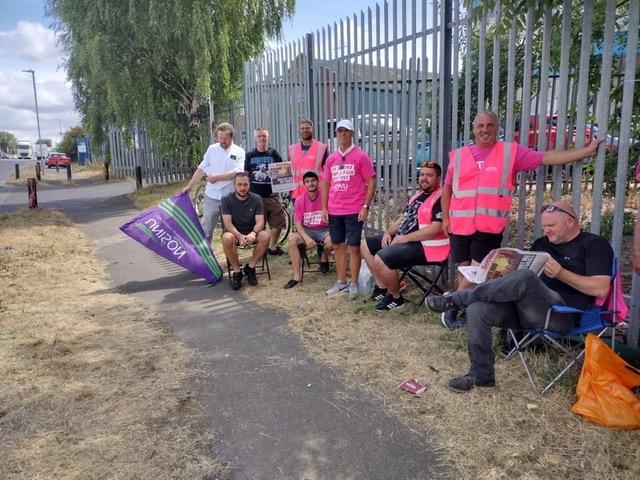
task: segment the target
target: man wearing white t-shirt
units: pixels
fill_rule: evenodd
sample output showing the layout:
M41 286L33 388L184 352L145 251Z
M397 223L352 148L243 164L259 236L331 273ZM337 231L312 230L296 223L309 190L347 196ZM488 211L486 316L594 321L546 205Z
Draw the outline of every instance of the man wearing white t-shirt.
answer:
M182 189L182 193L188 193L204 176L207 181L203 205L203 217L202 227L208 240L211 241L213 230L218 221L222 196L234 191L233 180L235 174L244 171L245 155L245 150L233 143L234 127L228 123L221 123L216 128L218 142L209 146L201 162L187 186Z

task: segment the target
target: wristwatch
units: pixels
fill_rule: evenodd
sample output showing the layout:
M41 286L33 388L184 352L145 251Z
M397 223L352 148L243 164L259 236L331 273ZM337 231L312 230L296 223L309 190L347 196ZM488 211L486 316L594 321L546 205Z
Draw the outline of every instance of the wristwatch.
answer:
M368 209L370 208L369 205L365 204L364 203L363 208Z

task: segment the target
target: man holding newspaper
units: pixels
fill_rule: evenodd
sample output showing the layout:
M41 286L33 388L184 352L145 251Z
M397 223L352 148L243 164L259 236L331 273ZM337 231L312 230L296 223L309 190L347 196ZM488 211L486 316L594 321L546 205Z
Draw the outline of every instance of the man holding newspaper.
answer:
M468 348L471 365L468 374L451 380L447 386L454 391L465 392L476 386L495 387L494 356L492 348L492 327L522 329L544 326L548 309L552 305L568 305L582 310L592 304L595 298L605 297L609 290L611 269L614 255L610 244L601 236L581 231L574 209L564 202L555 202L542 208L541 219L545 236L538 239L532 245L531 252L545 252L549 255L537 277L535 267L518 268L505 276L500 275L475 287L440 296L428 297L427 302L430 309L436 312L446 312L466 307L468 335ZM566 314L551 314L548 329L561 334L568 332L580 317Z

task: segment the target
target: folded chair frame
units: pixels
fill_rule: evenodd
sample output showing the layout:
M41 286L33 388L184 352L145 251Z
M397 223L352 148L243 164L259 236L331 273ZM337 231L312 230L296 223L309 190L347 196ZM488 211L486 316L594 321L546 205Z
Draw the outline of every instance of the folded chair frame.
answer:
M534 342L539 340L563 353L572 360L539 392L543 394L547 391L574 365L581 362L585 352L584 342L588 333L593 333L599 338L611 329L611 348L615 351L615 329L616 325L615 316L616 311L617 286L616 277L618 273L617 264L617 259L614 259L611 278L611 287L608 295L611 299L612 310L605 310L598 306L593 305L584 310L578 309L568 306L553 305L547 312L544 327L524 330L525 334L522 339L518 340L515 329L507 329L514 344L512 350L506 355L505 360L509 360L517 354L520 358L532 387L537 391L539 391L523 352ZM549 321L552 313L571 314L580 314L580 324L563 335L548 330ZM577 353L566 347L562 341L578 336L582 339L581 347Z

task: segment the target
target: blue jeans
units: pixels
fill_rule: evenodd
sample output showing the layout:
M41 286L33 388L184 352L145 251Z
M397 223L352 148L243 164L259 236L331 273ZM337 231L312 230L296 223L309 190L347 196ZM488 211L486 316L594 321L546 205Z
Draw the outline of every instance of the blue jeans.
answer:
M558 293L550 289L530 270L517 270L504 277L488 281L473 288L459 291L453 294L454 301L459 305L466 307L469 355L471 364L469 374L481 380L494 379L494 355L492 347L492 327L520 329L544 327L548 310L551 305L565 305L564 301ZM552 314L550 318L549 330L562 334L568 332L574 325L576 319L575 315L559 314Z

